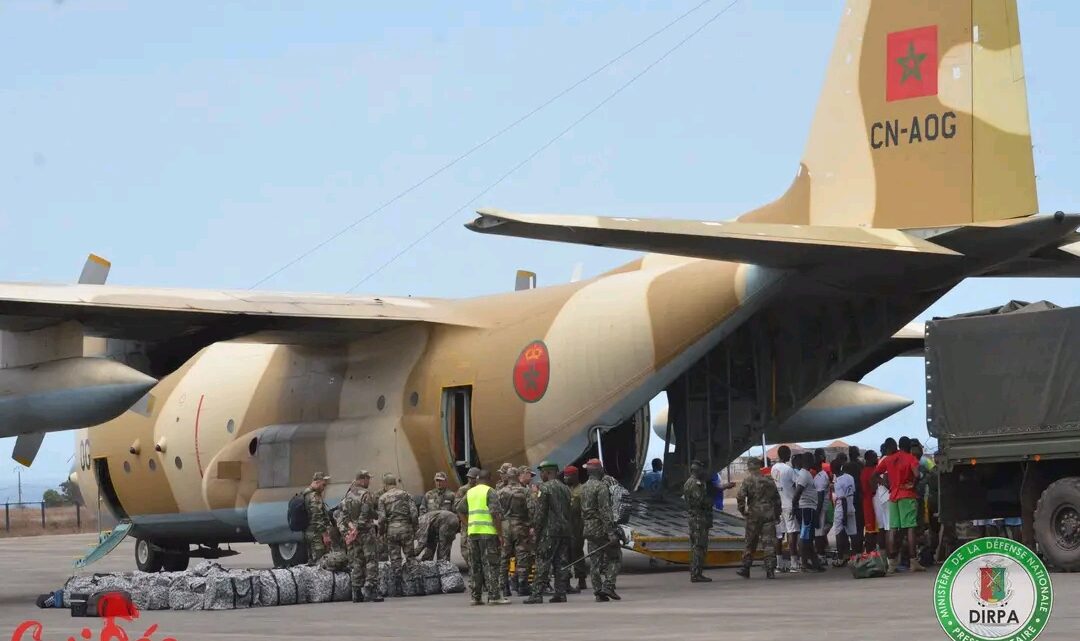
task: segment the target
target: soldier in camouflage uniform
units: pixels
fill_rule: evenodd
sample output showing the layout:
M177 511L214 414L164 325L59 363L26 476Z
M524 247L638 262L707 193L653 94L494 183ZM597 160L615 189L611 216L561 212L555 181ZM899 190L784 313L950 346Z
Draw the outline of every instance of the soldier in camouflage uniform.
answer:
M344 538L347 548L353 602L382 602L378 587L378 571L376 529L377 509L373 493L369 490L370 474L362 469L356 475L354 481L342 501L337 516L337 528Z
M567 566L570 541L570 492L566 485L556 479L560 468L554 463L545 460L539 467L543 481L538 490L534 501L535 509L533 521L537 547L537 567L529 598L523 603L530 604L542 603L542 589L547 583L550 575L554 573L554 594L548 603L566 602L566 586L570 580Z
M571 491L571 540L569 554L570 559L574 561L573 573L577 581L577 588L568 584L567 593L578 593L587 587L585 582L589 572L587 560L583 559L585 543L581 506L581 495L583 487L579 479L579 472L576 466L571 465L563 468L563 481Z
M513 469L513 465L508 462L504 462L499 468L498 472L499 476L499 479L494 487L497 492L508 484L510 480L509 470Z
M776 533L776 526L781 514L781 500L775 482L769 477L762 475L759 471L762 466L761 460L755 457L750 457L747 462L750 473L743 481L737 495L738 510L746 518L745 527L745 549L742 561L742 566L736 573L749 579L753 553L761 539L765 560L766 578L773 579L776 563L775 545Z
M466 475L467 481L455 493L455 497L454 510L460 514L460 507L467 492L475 486L480 472L479 468L473 467L468 470ZM462 527L462 535L460 548L461 554L467 566L471 567L470 560L471 547L468 541L467 534Z
M691 548L690 577L692 582L711 582L711 579L703 575L710 530L713 520L713 501L708 483L706 483L707 473L703 464L697 460L691 464L690 475L683 487L683 498L686 504L688 513L689 536Z
M417 537L417 549L421 549L420 561L428 561L434 558L449 561L453 542L460 530L459 520L454 512L447 510L428 511L419 518L419 527Z
M327 553L327 548L330 542L330 520L323 496L327 483L332 477L322 472L316 472L309 487L304 490L302 494L309 517L309 523L305 533L305 540L307 544L309 557L309 565L316 565L322 556Z
M442 472L437 472L434 477L435 488L432 489L425 493L424 498L420 506L419 511L421 516L429 511L445 510L453 512L456 501L455 493L447 487L447 475Z
M602 464L598 459L591 459L584 464L590 478L581 489L581 507L585 537L588 545L590 573L595 599L599 602L606 602L612 599L619 600L622 598L615 592L614 584L615 570L614 562L619 549L619 543L611 500L611 492L608 484L603 481L604 471Z
M617 579L621 572L623 553L622 546L626 541L622 528L618 525L620 516L616 504L616 491L627 495L628 493L613 476L605 474L601 480L607 485L611 493L613 518L615 524L615 532L619 540L619 545L612 545L611 572L611 587L613 590L616 586Z
M402 555L406 565L415 562L414 542L418 523L417 508L411 496L405 491L397 487L397 479L395 475L388 473L383 475L384 491L378 501L378 514L384 528L390 566L389 596L402 596Z
M473 494L478 504L486 505L486 510L482 510L470 505L468 495L456 505L462 529L466 532L466 538L471 548L469 573L471 601L471 606L483 605L482 594L486 591L489 605L503 605L511 603L502 592L502 582L499 576L500 555L499 550L502 510L495 490L487 484L491 474L487 471L477 469L473 488L466 494ZM475 493L485 497L482 504ZM472 521L473 532L468 531Z
M505 473L508 481L504 487L496 492L503 515L503 540L501 556L500 579L509 576L509 566L511 557L515 558L515 574L510 577L510 587L520 595L529 596L528 571L532 561L532 550L530 530L531 526L529 507L529 492L520 481L521 471L517 468L511 468ZM505 596L510 596L509 591L504 589Z

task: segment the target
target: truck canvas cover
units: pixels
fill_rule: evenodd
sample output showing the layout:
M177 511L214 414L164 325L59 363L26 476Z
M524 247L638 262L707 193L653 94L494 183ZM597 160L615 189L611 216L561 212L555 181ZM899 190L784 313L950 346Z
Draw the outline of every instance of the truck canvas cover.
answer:
M1076 445L1064 442L1080 433L1080 308L1060 308L1048 302L1029 304L1014 301L1002 307L928 322L926 328L927 413L929 433L949 446L949 459L965 459L964 442L977 440L980 460L1037 454L1041 456L1072 455Z

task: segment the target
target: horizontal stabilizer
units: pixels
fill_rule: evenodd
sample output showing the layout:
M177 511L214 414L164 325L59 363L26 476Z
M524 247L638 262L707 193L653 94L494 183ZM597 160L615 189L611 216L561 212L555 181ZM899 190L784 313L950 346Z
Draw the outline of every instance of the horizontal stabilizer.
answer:
M575 215L541 215L512 213L493 209L481 209L477 219L465 226L471 230L484 233L737 262L780 268L794 268L839 263L851 259L895 257L898 253L915 254L934 264L953 261L962 257L959 253L897 230L859 227L843 227L756 223L645 219Z

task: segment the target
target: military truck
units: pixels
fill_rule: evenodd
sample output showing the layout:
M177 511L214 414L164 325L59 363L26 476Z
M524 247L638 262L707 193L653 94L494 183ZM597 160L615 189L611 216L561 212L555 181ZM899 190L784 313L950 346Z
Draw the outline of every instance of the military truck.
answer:
M1037 550L1049 564L1061 571L1080 571L1080 308L1061 308L1046 301L1030 304L1015 301L1003 307L927 322L925 329L926 401L929 434L939 440L939 514L943 525L978 519L1021 517L1023 543Z

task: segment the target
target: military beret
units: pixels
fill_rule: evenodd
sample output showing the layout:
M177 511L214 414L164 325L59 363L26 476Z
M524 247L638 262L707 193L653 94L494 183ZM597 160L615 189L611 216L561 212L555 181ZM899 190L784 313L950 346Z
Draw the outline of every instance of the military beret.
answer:
M435 473L434 480L439 481L445 481L447 480L447 476L444 472L439 472Z
M583 466L587 469L602 469L603 465L601 461L596 458L592 458L587 461Z
M578 467L571 465L567 465L563 470L564 475L578 474Z

